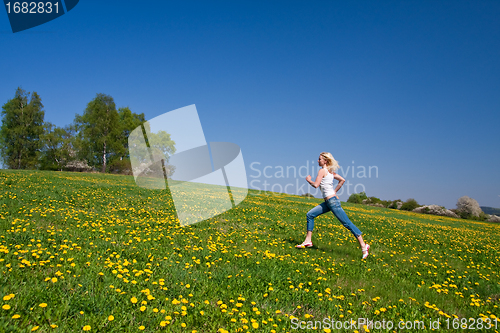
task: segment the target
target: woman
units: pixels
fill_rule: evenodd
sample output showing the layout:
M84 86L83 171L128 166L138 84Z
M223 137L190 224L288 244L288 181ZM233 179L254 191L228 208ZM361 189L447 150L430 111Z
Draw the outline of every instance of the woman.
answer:
M320 187L324 200L324 202L310 210L307 214L307 232L305 241L301 244L296 246L298 248L312 247L312 233L314 226L314 218L331 210L335 216L357 239L362 250L362 259L365 259L369 253L370 246L364 242L361 231L350 221L340 204L340 200L336 194L345 182L344 178L335 173L339 166L337 162L329 152L323 152L319 155L318 162L319 166L323 168L319 170L315 181L313 182L310 175L306 176L306 181L315 188ZM333 187L333 179L340 181L334 190Z

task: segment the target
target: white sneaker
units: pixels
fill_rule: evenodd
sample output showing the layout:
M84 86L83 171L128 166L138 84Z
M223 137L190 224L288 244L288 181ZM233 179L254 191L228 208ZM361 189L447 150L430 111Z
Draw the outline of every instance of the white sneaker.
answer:
M362 254L362 259L366 259L368 257L369 253L370 245L368 244L367 243L364 250L362 250L363 256Z

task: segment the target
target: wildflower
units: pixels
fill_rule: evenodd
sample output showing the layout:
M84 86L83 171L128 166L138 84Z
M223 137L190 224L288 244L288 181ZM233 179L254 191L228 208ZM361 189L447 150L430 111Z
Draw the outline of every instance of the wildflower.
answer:
M10 305L6 304L1 307L5 310L9 310L11 308Z
M20 318L20 315L18 314L14 314L12 317L12 319L16 319Z
M87 325L83 327L83 330L86 331L90 331L91 330L91 326L89 325Z
M39 306L43 308L47 307L47 303L43 303L39 304Z
M136 302L137 304L137 300L138 301L136 297L132 297L130 301L135 304Z
M114 317L115 316L112 315L108 316L108 320L111 321L115 320L114 319Z

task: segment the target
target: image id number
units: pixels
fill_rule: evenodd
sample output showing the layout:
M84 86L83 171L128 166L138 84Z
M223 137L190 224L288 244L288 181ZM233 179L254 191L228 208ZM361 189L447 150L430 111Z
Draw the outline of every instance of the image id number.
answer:
M478 317L477 319L471 318L468 319L464 318L460 319L456 318L452 320L448 319L445 320L447 330L448 329L456 329L454 330L463 329L475 330L490 329L497 329L498 325L497 319L491 320L488 318L483 319Z
M49 14L53 12L58 13L58 2L53 3L49 2L14 2L12 6L10 1L6 4L8 15L12 12L16 14L20 13L27 14L42 14L46 13Z

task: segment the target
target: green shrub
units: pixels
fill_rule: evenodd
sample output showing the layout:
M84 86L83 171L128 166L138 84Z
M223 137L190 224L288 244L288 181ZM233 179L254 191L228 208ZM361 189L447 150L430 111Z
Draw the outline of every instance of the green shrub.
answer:
M396 199L398 200L391 201L389 202L388 207L388 208L397 209L398 209L398 202L402 202L402 200L400 199Z
M404 210L411 211L416 208L420 206L415 199L411 198L410 198L402 205L401 210Z
M132 175L132 170L131 163L129 159L121 159L123 160L116 159L108 164L107 168L107 172L110 173L119 174Z
M369 199L369 203L374 204L378 203L382 203L382 200L376 197L373 196L368 198Z
M487 221L488 219L488 215L483 212L481 212L478 219L481 221Z
M453 210L460 218L464 219L480 221L486 221L488 220L488 216L483 212L480 213L479 216L476 216L466 211L460 210L456 209L458 210Z
M351 194L351 195L347 201L347 202L352 203L354 203L361 204L363 200L368 198L365 192L360 192L362 193L355 193Z
M390 204L391 206L392 201L388 200L381 200L380 204L381 203L383 205L385 206L383 207L389 208Z

